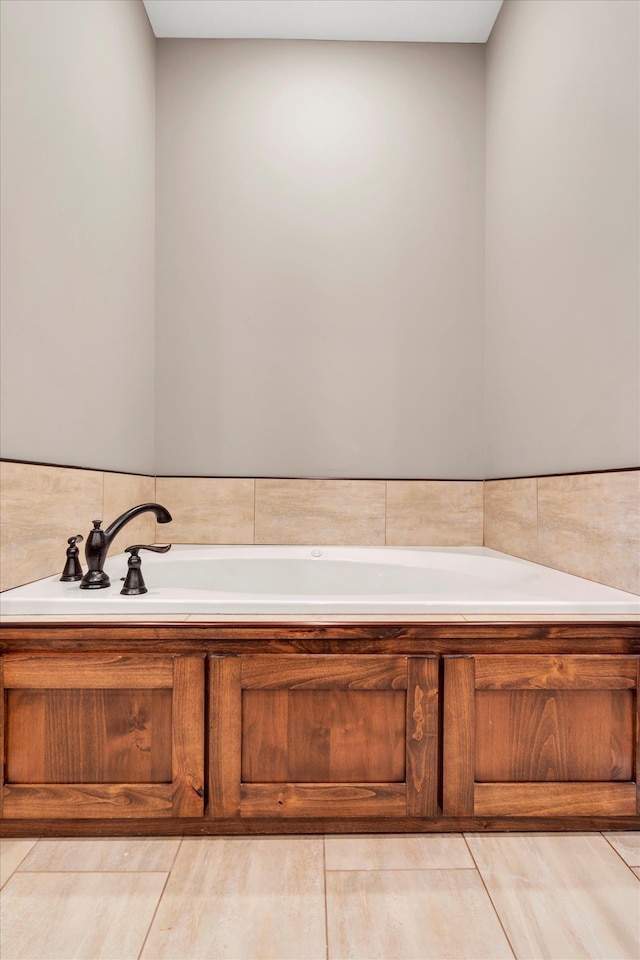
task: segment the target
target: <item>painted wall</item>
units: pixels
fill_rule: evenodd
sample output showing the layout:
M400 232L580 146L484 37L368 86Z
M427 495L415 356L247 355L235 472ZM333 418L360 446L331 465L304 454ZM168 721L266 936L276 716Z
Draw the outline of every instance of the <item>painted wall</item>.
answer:
M154 208L155 42L142 2L55 0L4 0L1 5L2 327L2 457L138 472L154 471Z
M482 45L160 40L157 56L157 473L161 474L379 478L478 478L483 472L482 337L484 270L484 49Z
M487 477L501 477L636 466L640 461L639 138L639 5L633 0L553 0L505 1L487 46L487 121L486 372Z

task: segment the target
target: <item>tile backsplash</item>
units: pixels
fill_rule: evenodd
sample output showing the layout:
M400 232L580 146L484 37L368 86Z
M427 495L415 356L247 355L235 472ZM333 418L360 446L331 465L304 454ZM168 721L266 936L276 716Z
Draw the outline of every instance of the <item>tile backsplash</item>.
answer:
M640 470L494 481L353 480L151 477L2 461L0 465L0 569L2 590L57 573L64 564L67 537L79 533L86 537L93 519L103 518L106 526L120 513L138 503L155 500L166 506L175 518L170 526L156 525L152 514L137 519L115 541L115 553L136 542L406 546L485 546L632 592L640 593Z
M484 541L486 546L591 580L640 595L640 470L623 471L510 480L486 481L484 487Z

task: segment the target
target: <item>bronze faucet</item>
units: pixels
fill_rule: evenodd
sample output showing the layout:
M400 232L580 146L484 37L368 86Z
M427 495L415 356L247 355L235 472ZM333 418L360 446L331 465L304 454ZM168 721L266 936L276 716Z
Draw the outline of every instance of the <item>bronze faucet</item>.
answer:
M104 531L100 529L102 521L98 520L93 520L93 529L88 535L85 546L85 555L88 568L80 584L80 589L98 589L110 587L110 579L103 569L111 543L120 531L132 520L145 512L154 512L158 523L167 523L172 520L172 516L165 507L156 503L146 503L134 507L125 512L110 524Z

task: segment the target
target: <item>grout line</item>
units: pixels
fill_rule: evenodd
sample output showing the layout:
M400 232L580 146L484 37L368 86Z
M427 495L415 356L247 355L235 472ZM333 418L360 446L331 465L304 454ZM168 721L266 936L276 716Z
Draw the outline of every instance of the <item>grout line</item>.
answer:
M141 946L137 956L137 960L140 960L144 951L148 938L157 916L159 908L166 890L171 873L170 869L166 874L165 880L146 932L142 940Z
M463 833L462 835L479 877L495 913L497 919L506 939L507 943L513 954L515 960L519 957L511 941L499 911L488 887L484 877L478 865L472 850L468 842L466 833Z
M326 848L326 835L323 835L322 839L323 847L323 880L324 902L325 937L325 954L326 960L329 960L328 912L327 893L327 887Z
M252 542L254 546L256 543L256 511L257 509L256 504L257 482L257 478L253 478L253 527Z
M616 848L613 844L608 838L605 833L601 831L600 834L619 858L629 870L633 873L636 878L640 879L634 871L634 867L626 861L624 857ZM635 869L639 869L640 865L636 865Z

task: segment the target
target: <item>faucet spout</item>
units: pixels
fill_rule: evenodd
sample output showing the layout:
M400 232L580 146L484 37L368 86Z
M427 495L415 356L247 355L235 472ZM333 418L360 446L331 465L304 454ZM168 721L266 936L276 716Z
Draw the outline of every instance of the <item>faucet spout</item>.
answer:
M134 507L126 511L109 525L104 532L106 542L105 559L109 548L113 540L124 527L131 521L137 517L147 512L153 512L156 518L159 523L167 523L171 521L172 517L168 510L162 505L155 503L145 503Z
M104 571L104 566L110 546L116 536L130 521L147 512L154 512L158 523L167 523L172 520L172 516L164 506L156 503L144 503L130 509L114 520L104 531L100 529L101 521L94 521L94 528L90 533L85 542L85 555L88 568L80 584L80 589L99 589L108 587L110 583L109 577Z

